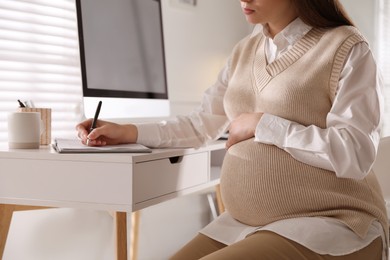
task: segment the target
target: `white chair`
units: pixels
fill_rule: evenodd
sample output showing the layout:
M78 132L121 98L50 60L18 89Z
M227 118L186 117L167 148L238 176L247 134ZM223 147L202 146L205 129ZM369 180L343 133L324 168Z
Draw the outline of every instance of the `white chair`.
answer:
M387 214L388 212L389 221L390 223L390 136L386 136L388 137L383 137L380 141L377 157L375 162L373 166L373 170L377 177L379 183L381 187L386 204Z
M376 160L373 166L373 170L377 177L383 193L386 204L388 215L390 218L390 136L386 136L388 137L383 137L380 141L379 148Z

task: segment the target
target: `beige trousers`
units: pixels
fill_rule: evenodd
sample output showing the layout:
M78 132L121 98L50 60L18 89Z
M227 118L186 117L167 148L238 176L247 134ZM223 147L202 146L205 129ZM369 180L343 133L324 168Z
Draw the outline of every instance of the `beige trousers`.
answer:
M345 256L340 256L320 255L295 242L269 231L260 231L249 236L243 240L229 246L226 245L209 238L205 235L199 234L178 252L169 260L193 260L197 259L206 260L342 260L382 260L382 240L380 237L376 239L369 245L361 250Z

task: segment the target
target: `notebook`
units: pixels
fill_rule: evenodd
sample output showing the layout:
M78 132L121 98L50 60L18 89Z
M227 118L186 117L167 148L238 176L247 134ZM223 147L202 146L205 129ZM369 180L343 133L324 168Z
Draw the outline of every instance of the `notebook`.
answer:
M59 153L149 153L153 150L143 145L139 144L121 144L117 145L95 146L87 146L81 143L82 142L78 139L56 138L52 145L55 150Z

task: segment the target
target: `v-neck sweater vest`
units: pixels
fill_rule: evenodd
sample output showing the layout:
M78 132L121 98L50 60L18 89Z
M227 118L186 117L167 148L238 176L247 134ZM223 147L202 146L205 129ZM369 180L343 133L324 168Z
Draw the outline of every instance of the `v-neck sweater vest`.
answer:
M382 193L375 175L371 172L362 180L337 178L334 172L311 166L296 160L289 154L276 146L254 142L253 138L238 143L229 148L226 154L222 168L221 183L221 193L226 209L236 220L251 226L263 226L281 219L300 217L331 217L340 220L361 237L365 236L373 220L377 220L381 223L388 239L388 228L386 210ZM312 29L288 51L272 63L267 63L264 51L265 37L261 35L243 40L235 47L231 59L230 79L224 102L227 115L231 120L242 113L255 112L266 112L308 126L313 125L325 129L327 114L330 110L335 95L340 74L349 52L356 43L365 41L364 37L353 27L343 26L332 29Z

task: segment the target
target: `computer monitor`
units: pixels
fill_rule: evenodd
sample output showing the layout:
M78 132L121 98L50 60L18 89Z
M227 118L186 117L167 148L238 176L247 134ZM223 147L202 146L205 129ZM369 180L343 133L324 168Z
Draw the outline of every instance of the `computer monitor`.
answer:
M167 88L164 48L162 17L162 9L160 1L154 0L76 0L82 80L84 110L86 118L93 117L98 101L102 100L103 104L100 114L100 118L129 118L152 117L163 117L169 115L169 104Z

